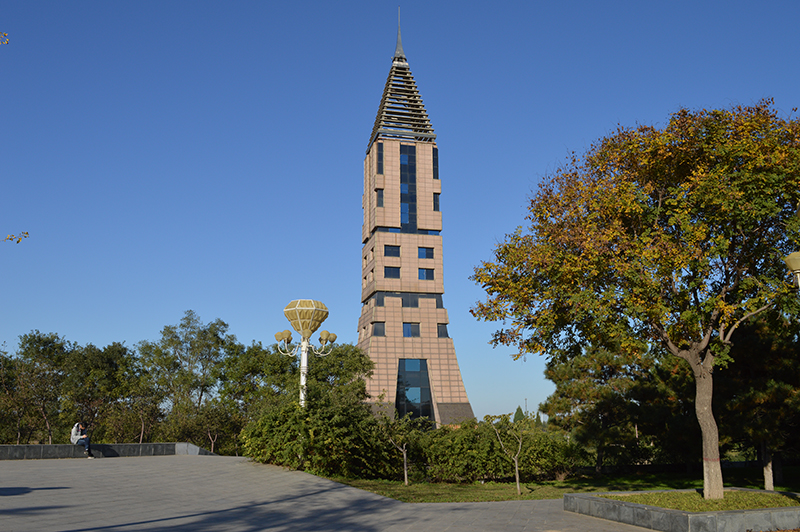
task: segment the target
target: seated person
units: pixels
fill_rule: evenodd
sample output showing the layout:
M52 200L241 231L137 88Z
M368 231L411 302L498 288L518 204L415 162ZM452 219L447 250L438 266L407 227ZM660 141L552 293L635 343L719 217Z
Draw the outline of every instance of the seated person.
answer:
M73 426L71 433L70 440L73 444L79 444L84 446L84 452L90 459L94 458L91 452L89 436L86 433L85 423L79 422Z

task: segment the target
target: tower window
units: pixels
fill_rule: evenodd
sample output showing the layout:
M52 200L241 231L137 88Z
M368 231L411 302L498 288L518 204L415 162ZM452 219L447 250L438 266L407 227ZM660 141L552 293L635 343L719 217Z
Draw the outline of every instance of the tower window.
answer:
M400 279L400 268L396 267L384 266L384 277L388 279Z
M403 323L403 336L408 338L409 337L413 338L414 337L420 337L420 323Z
M410 413L413 418L426 417L433 420L433 413L431 391L427 367L427 361L423 359L400 359L398 363L397 391L395 405L398 415L402 417Z
M384 207L384 190L382 189L376 189L376 206L379 207Z
M377 174L384 174L384 149L383 143L379 142L377 145Z
M419 247L418 250L418 258L421 259L433 259L434 257L434 250L433 248L425 247Z
M441 324L437 324L437 334L439 338L449 338L448 332L447 329L447 324L443 324L439 323Z
M384 245L384 256L389 257L400 257L400 246L394 245Z
M373 336L377 336L384 337L385 335L385 322L374 322L373 325L372 334Z
M401 293L401 299L402 307L411 308L419 308L419 294L411 293Z
M439 179L439 175L438 152L438 148L434 147L433 150L432 162L433 164L433 179Z
M440 210L440 193L433 193L433 211L435 212L439 212Z
M434 280L434 269L424 268L419 268L419 280Z

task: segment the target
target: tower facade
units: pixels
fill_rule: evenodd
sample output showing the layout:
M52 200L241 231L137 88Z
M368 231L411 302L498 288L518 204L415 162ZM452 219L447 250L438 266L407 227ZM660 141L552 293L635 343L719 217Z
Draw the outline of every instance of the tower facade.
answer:
M455 424L474 417L462 379L453 343L447 331L448 315L443 303L442 216L438 205L441 189L436 138L404 53L398 27L397 45L364 160L364 177L362 243L362 310L359 322L359 347L367 353L375 364L374 374L367 384L372 400L393 403L400 416L410 412L415 417L426 416L441 424Z

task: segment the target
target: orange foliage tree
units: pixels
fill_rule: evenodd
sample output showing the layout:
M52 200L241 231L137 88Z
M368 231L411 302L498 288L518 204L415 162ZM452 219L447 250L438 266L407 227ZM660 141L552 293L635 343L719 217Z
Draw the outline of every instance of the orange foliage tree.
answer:
M520 358L528 353L559 357L572 357L591 345L611 346L624 357L641 356L655 343L691 366L696 386L695 409L702 434L705 498L723 498L718 429L711 407L714 366L727 364L732 335L738 326L774 305L792 305L793 296L782 257L797 249L800 238L800 120L779 117L770 99L753 106L737 106L723 110L677 111L663 129L647 126L621 128L594 144L583 157L575 156L540 187L530 201L527 230L520 227L494 249L494 260L476 267L472 279L486 290L487 298L470 309L478 319L505 323L493 336L492 343L518 346Z

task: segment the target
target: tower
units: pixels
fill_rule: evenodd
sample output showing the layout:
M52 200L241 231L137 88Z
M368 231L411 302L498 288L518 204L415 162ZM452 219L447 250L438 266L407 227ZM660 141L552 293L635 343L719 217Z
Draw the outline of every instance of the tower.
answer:
M359 347L367 353L375 364L374 375L366 384L373 401L393 402L400 416L410 412L415 417L426 416L441 424L453 424L474 417L461 376L452 339L447 335L448 315L443 303L442 216L439 207L441 189L436 138L404 53L398 25L397 44L364 161L363 223L362 230L362 310L359 322Z

